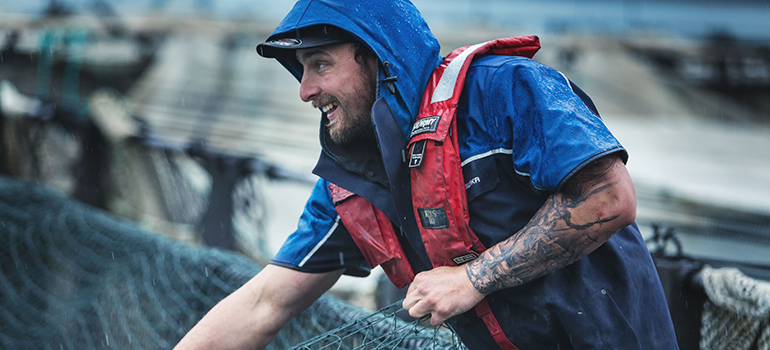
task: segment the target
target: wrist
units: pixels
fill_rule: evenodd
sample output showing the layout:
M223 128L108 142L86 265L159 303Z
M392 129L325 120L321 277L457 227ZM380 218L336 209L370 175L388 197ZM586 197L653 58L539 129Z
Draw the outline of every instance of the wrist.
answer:
M479 278L476 275L477 268L476 270L473 265L476 261L475 260L468 263L463 266L467 277L468 281L477 293L483 296L489 295L492 291L485 290L484 286L483 279Z

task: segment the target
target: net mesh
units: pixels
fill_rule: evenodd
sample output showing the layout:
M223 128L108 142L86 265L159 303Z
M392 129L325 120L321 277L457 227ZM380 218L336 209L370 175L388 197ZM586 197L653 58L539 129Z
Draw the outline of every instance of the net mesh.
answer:
M401 308L401 302L397 302L374 313L360 318L305 341L292 348L299 350L342 349L347 350L380 349L466 349L454 332L445 325L434 328L428 328L421 326L421 319L410 322L404 322L395 316Z
M0 307L0 349L82 348L170 348L212 306L260 270L248 260L237 255L185 245L141 230L127 222L116 219L103 212L68 200L38 186L1 179L0 184L0 214L3 227L0 248Z
M0 340L1 349L136 349L171 348L215 304L243 284L259 271L260 267L242 255L188 244L146 231L131 223L100 210L72 201L40 185L0 177ZM446 349L461 347L453 335L444 329L428 329L395 318L391 309L372 313L326 295L293 319L275 338L269 349L287 349L303 341L300 349Z

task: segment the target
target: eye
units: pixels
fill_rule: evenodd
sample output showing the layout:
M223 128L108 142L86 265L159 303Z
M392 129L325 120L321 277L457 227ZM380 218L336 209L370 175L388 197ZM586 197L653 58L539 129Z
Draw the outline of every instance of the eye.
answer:
M324 52L318 51L311 51L307 52L301 52L297 54L297 58L300 62L306 72L314 72L320 74L329 69L333 62Z

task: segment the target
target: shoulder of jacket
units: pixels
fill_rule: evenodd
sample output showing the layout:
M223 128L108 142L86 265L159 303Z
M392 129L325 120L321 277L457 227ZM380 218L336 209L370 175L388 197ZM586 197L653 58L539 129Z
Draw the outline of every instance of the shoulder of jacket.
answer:
M540 66L542 64L532 59L526 57L520 56L492 55L483 55L474 60L470 68L482 68L486 67L491 68L498 68L504 66Z

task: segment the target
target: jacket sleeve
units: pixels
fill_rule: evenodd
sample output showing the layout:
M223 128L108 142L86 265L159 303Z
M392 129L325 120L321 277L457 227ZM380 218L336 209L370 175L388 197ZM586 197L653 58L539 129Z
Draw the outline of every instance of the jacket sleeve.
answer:
M559 191L567 180L586 164L604 155L619 152L623 161L627 160L626 150L610 132L598 114L593 108L593 104L585 94L558 71L528 59L515 58L512 64L503 65L490 81L513 89L491 89L493 92L487 101L487 106L506 113L504 119L510 124L505 127L511 134L514 167L517 173L530 176L533 186L541 190Z
M355 276L367 276L370 272L370 267L340 220L334 207L328 187L329 183L323 179L319 179L313 189L298 223L297 229L289 236L280 249L270 262L272 264L300 271L313 273L333 271L342 268L346 269L345 274Z

